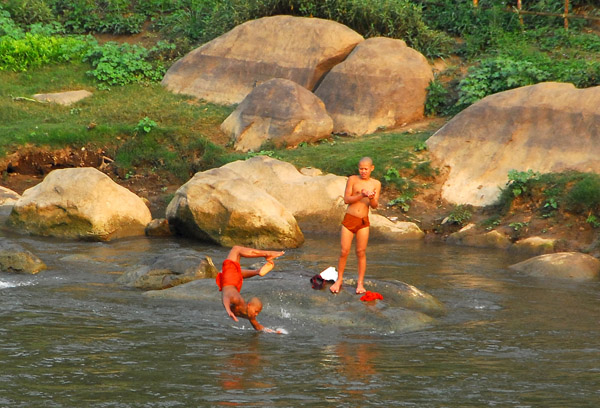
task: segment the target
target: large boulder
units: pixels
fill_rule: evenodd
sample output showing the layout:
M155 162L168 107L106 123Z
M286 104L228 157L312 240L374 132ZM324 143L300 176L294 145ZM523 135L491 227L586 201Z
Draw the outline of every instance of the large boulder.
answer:
M425 234L416 224L411 222L393 221L379 214L370 214L370 236L376 239L400 241L413 240L419 240L424 238Z
M380 37L368 39L357 45L347 59L333 68L325 77L315 92L324 103L334 122L334 132L361 135L372 133L381 128L391 128L420 119L424 116L424 107L429 84L433 79L433 72L425 57L417 51L406 46L405 42L401 40Z
M249 181L228 168L218 168L195 174L193 178L177 190L175 196L167 207L166 214L169 224L178 233L229 247L236 245L241 245L259 248L287 248L300 246L304 242L304 237L292 213L266 191L255 186Z
M20 245L12 242L5 238L0 237L0 272L6 272L26 274L36 274L46 268L46 264L35 255Z
M429 151L443 164L449 167L449 176L443 187L442 197L452 203L484 206L492 204L498 199L501 187L506 185L508 172L512 169L523 171L531 170L544 173L571 170L600 173L600 101L600 87L577 89L571 84L561 83L540 83L491 95L477 102L457 115L427 141Z
M240 103L255 86L273 78L283 78L291 80L312 91L323 75L346 57L359 42L363 41L363 37L346 26L332 21L319 19L287 16L272 16L246 22L217 38L194 50L171 66L161 83L173 92L192 95L214 103L227 104Z
M0 216L5 216L9 215L14 205L21 196L17 193L7 188L0 186Z
M243 177L255 186L265 191L276 199L299 220L311 218L321 221L332 220L339 222L345 211L345 205L343 201L343 196L347 178L331 174L322 175L317 172L314 176L301 173L292 164L264 156L257 156L244 161L236 161L228 164L223 167L232 171L239 177Z
M563 252L559 253L540 255L510 266L510 269L536 277L547 278L569 279L579 281L584 281L597 279L600 275L600 260L586 254L570 252Z
M277 78L267 81L253 89L250 93L222 124L221 128L234 142L234 148L241 151L258 150L268 140L278 147L294 147L303 142L314 142L329 137L333 128L333 122L327 113L323 102L311 92L291 80Z
M218 272L211 258L207 256L202 257L196 253L183 253L179 253L160 256L152 261L149 265L143 265L137 266L127 271L117 279L117 282L124 285L144 290L161 290L190 282L198 279L215 278Z
M127 189L118 185L103 173L93 168L73 168L56 170L49 173L41 183L25 191L20 199L16 202L8 219L9 224L18 229L37 235L67 238L104 241L127 236L144 235L144 229L152 218L149 210L142 199Z

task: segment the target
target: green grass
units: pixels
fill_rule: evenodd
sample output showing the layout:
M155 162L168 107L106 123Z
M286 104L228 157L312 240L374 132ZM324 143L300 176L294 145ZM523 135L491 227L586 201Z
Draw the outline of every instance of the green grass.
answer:
M359 138L341 137L337 136L314 145L308 145L294 149L277 151L276 156L299 167L315 167L327 172L346 176L357 173L358 161L365 156L371 157L376 165L372 176L383 181L384 176L389 169L414 169L419 158L414 151L415 146L430 137L431 132L407 133L379 133Z
M171 94L159 84L133 84L106 90L96 90L94 81L86 73L90 68L89 64L70 64L51 65L22 73L0 72L0 156L9 154L24 146L55 148L66 147L102 147L117 159L117 164L125 168L148 166L174 172L179 177L185 179L190 173L216 163L214 151L219 149L206 141L223 144L223 136L218 127L229 114L233 108L203 103L187 96ZM33 102L26 100L15 100L16 97L31 98L33 94L87 89L94 95L68 107L54 104ZM135 130L137 125L145 116L157 123L157 127L143 137ZM202 157L209 152L209 163L203 163ZM189 158L190 165L181 164Z

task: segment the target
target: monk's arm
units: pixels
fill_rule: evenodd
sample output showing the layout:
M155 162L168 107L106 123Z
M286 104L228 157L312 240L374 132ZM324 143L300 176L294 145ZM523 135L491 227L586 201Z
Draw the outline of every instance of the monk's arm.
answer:
M369 196L369 204L371 208L375 209L378 207L379 203L379 199L381 188L381 183L377 180L377 184L374 190L374 192L373 197Z
M264 326L259 323L256 319L257 318L248 318L249 321L255 330L260 331L264 330Z
M364 196L363 194L352 195L353 187L355 179L354 176L350 176L352 177L349 177L347 182L344 194L344 200L345 204L353 204L361 200Z

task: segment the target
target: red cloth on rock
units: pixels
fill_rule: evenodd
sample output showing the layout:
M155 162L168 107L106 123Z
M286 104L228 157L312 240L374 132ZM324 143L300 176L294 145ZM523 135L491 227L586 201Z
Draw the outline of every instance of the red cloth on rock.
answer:
M368 301L379 300L383 300L383 296L380 293L368 291L359 299L362 301Z
M243 277L241 272L241 268L240 263L227 259L223 262L222 271L216 276L216 283L221 292L224 286L232 285L236 287L238 291L241 291L242 286L243 282Z

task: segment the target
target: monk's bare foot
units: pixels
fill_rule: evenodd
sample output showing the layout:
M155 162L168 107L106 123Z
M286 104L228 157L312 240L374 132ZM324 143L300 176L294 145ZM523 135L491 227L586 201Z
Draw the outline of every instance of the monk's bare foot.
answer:
M356 294L362 294L366 293L366 289L364 288L363 284L359 283L358 285L357 283Z
M341 281L336 281L330 288L331 293L337 294L340 291L342 283Z
M268 261L266 262L271 262L272 260L281 256L285 254L285 252L283 251L269 251L269 254L264 258Z
M259 274L260 276L264 276L274 268L274 264L272 261L268 260L259 270Z

